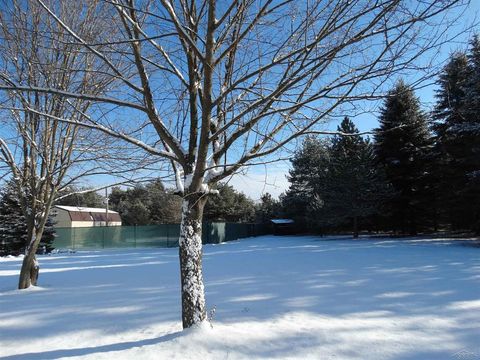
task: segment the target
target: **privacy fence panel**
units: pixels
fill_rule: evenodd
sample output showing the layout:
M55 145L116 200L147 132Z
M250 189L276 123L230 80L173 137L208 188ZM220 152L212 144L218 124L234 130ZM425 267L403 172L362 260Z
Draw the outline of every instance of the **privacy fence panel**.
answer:
M160 225L136 226L112 226L108 227L102 226L94 227L72 228L56 228L56 238L54 242L54 247L58 249L89 249L112 248L160 247L177 247L180 233L180 224L158 224ZM213 223L203 223L202 243L207 244L211 244L234 240L242 238L263 235L271 233L270 227L266 224L246 224L215 222Z

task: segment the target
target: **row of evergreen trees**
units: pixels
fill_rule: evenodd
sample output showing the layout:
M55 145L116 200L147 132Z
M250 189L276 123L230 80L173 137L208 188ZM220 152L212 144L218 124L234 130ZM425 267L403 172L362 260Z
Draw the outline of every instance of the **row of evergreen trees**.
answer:
M358 236L359 222L377 213L381 203L389 193L389 187L380 168L376 166L373 146L369 140L361 137L352 121L347 116L338 127L338 131L346 135L337 135L330 141L314 137L307 137L301 149L297 152L292 160L292 167L289 178L291 185L289 189L281 199L285 215L296 219L303 228L315 231L322 231L326 229L353 228L354 236Z
M363 138L350 120L346 117L337 130L347 135L335 136L332 141L311 137L307 138L293 159L289 179L292 185L281 199L285 215L295 218L309 229L315 231L330 229L344 230L353 228L354 234L358 234L359 221L363 229L390 231L405 234L444 230L480 232L480 39L475 35L468 53L458 52L453 54L439 77L435 109L429 114L422 111L419 100L411 87L400 80L389 93L380 111L379 128L375 129L373 143L367 138Z

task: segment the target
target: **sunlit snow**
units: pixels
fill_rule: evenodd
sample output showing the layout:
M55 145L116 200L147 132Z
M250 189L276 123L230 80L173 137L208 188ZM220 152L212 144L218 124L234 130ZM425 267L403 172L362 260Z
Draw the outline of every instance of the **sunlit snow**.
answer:
M307 237L278 237L268 236L204 247L204 275L208 310L216 308L212 321L197 329L181 331L178 249L141 249L81 252L40 257L41 272L38 287L23 291L15 290L21 258L0 258L0 357L4 359L168 359L403 359L480 359L480 248L465 246L460 241L365 239L359 240Z

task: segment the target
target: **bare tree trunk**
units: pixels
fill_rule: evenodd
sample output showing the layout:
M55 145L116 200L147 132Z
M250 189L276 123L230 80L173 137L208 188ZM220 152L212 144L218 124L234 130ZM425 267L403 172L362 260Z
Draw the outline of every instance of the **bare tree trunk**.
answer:
M45 218L41 219L40 224L38 224L38 228L35 224L35 220L29 221L28 230L28 239L30 239L27 245L25 252L25 256L23 260L21 269L20 273L18 289L25 289L31 286L36 286L37 284L39 273L39 264L36 258L36 253L42 237L43 235L45 224L48 216L45 216ZM50 203L47 208L50 209Z
M205 320L206 318L205 300L202 267L202 221L203 211L206 201L206 196L196 195L188 195L184 197L182 207L182 218L180 230L179 248L181 277L182 309L182 318L183 328L188 328Z
M29 237L30 241L26 249L24 258L22 264L19 281L18 289L25 289L31 286L36 286L38 278L39 270L39 265L36 259L36 251L38 246L36 237L36 233L33 231L29 231Z
M18 289L25 289L31 286L36 286L37 284L39 272L39 265L36 259L35 255L36 254L32 252L29 256L26 255L23 260L19 281Z

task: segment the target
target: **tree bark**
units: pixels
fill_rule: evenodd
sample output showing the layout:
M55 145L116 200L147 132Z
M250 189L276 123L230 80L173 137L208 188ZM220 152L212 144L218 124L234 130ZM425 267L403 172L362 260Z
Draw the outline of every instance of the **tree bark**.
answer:
M206 316L205 300L202 267L202 221L203 211L206 201L206 196L204 195L188 195L184 197L182 207L182 217L180 229L179 249L181 280L182 306L182 318L183 328L188 328L205 320Z
M42 218L40 225L38 229L35 225L29 224L28 235L29 242L26 248L25 255L23 260L21 269L20 273L18 289L25 289L31 286L36 286L37 284L39 273L39 264L36 258L36 253L42 237L46 220L46 216L43 220Z
M37 284L39 272L39 265L37 261L35 256L38 245L35 246L36 241L33 239L27 247L25 255L23 260L20 274L19 281L18 289L25 289L31 286L36 286Z

